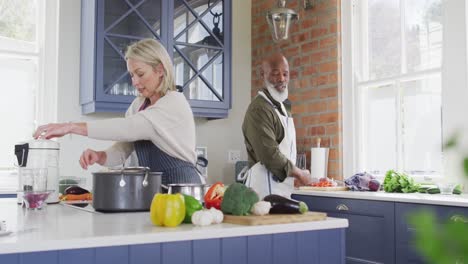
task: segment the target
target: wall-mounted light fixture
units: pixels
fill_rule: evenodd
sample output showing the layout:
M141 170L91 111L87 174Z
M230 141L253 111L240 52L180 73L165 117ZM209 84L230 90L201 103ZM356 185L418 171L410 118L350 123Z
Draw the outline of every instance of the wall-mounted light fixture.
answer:
M289 29L292 23L292 22L296 22L299 18L298 14L294 10L286 8L286 0L278 0L278 7L274 8L267 12L267 16L266 16L269 27L272 34L272 37L275 42L279 42L288 39L289 33Z

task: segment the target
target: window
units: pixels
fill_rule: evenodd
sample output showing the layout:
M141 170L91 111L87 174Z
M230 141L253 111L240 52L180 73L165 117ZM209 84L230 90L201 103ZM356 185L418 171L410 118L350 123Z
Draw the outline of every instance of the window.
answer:
M44 54L50 49L45 47L45 26L46 22L45 11L45 1L31 0L2 0L0 4L0 78L2 82L3 96L0 96L0 111L2 115L3 131L0 140L0 190L17 190L17 185L15 165L17 161L14 155L14 144L23 141L30 140L33 131L39 122L52 121L49 107L54 104L52 96L46 103L42 98L49 94L44 91L44 83L51 81L46 79ZM45 103L50 104L46 107Z
M452 89L443 85L445 81L444 68L451 62L443 58L447 42L455 39L447 36L445 30L452 25L446 24L445 1L439 0L355 0L350 3L343 3L343 97L344 149L345 156L343 176L347 177L358 171L367 171L377 175L384 175L387 170L394 169L416 176L437 177L443 173L443 133L445 103L443 99L444 89ZM353 87L347 91L344 87Z

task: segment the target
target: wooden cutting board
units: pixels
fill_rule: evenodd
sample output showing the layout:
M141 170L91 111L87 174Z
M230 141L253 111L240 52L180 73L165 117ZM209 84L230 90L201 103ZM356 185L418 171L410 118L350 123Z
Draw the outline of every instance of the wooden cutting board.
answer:
M302 190L320 191L346 191L349 189L345 186L327 187L323 187L305 186L301 186L297 189Z
M225 214L223 222L225 223L229 223L243 225L264 225L277 224L292 223L301 222L316 221L325 220L327 216L327 213L317 212L308 212L304 214L272 214L261 216L250 215L248 216L239 216L229 215Z

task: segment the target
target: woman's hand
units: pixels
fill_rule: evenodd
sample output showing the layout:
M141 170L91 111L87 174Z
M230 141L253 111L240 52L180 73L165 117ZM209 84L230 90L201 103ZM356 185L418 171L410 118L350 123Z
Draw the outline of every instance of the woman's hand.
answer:
M95 151L90 149L86 149L82 154L79 161L80 165L84 170L88 169L88 166L92 165L96 163L102 165L106 162L107 156L107 154L103 151Z
M56 137L61 137L70 133L71 129L71 123L52 123L45 125L39 126L33 135L35 139L41 138L48 139Z
M33 135L35 139L41 138L48 139L57 137L61 137L68 134L76 134L80 135L87 136L87 127L86 123L50 123L50 124L39 126Z

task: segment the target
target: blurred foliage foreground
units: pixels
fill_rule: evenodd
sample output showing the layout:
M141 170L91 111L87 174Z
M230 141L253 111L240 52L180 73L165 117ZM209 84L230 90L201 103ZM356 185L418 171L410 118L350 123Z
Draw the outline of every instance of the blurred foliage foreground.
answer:
M468 216L455 215L443 222L438 219L434 212L426 211L420 211L409 216L409 224L415 228L415 238L416 248L428 263L441 264L468 264ZM444 150L457 146L457 134L446 143ZM464 158L463 163L459 165L464 167L465 176L468 176L468 158Z
M428 263L441 264L449 263L454 264L468 263L468 218L461 216L453 216L445 222L439 223L438 219L433 212L426 211L413 214L409 218L410 225L416 227L415 236L416 248Z

